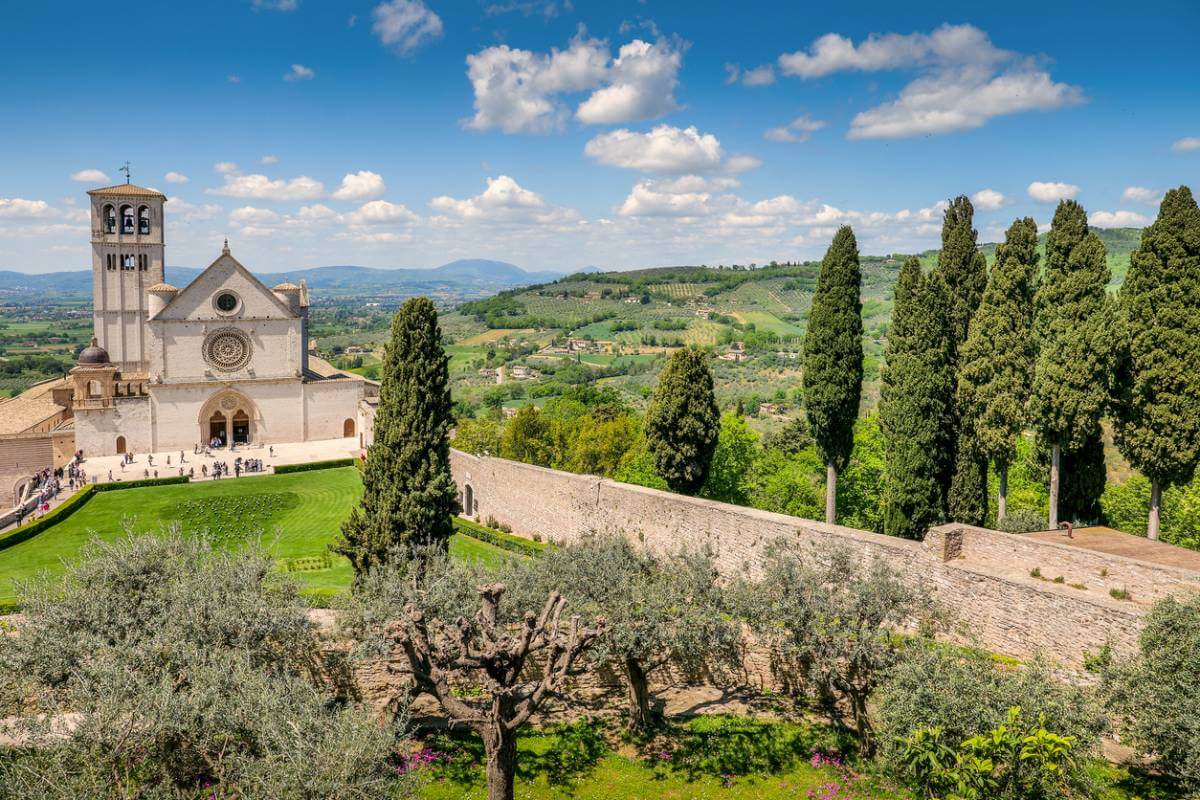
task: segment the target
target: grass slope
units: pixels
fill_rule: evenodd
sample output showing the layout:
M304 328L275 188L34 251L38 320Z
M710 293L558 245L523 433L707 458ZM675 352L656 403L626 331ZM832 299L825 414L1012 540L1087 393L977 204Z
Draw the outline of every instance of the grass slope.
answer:
M306 592L329 595L349 588L353 572L346 558L329 553L327 548L362 492L357 470L351 467L280 475L270 475L161 487L150 487L100 493L69 518L25 542L0 552L0 603L14 599L14 581L28 579L43 571L60 573L64 561L73 560L92 535L108 541L119 537L127 527L137 531L152 531L177 523L186 531L197 532L207 528L218 540L232 545L261 533L265 548L279 561L280 568L293 574ZM457 533L451 540L451 552L460 557L493 561L509 557L504 550Z

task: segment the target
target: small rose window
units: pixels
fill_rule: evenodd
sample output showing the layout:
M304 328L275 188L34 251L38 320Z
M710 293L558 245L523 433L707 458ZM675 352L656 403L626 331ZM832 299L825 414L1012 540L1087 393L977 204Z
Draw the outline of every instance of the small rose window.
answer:
M236 310L239 304L237 296L229 292L223 292L217 296L215 303L218 310L224 313L231 313Z

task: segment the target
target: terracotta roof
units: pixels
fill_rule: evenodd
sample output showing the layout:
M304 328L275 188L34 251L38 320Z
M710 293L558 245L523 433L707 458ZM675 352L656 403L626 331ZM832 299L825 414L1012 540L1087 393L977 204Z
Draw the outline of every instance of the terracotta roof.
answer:
M283 282L273 287L273 291L299 291L301 287L293 283L287 282Z
M133 196L160 197L165 199L165 195L156 190L143 187L131 184L119 184L113 186L105 187L88 191L89 195Z
M148 287L147 291L156 292L176 292L180 290L178 288L168 283L162 282L163 283L158 283Z
M19 396L0 403L0 434L21 433L64 411L63 407L47 399Z

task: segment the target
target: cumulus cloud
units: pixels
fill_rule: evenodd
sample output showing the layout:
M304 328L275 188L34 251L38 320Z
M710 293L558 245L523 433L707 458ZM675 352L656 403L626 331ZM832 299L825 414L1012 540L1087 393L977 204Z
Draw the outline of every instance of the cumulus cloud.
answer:
M764 133L764 138L770 141L782 143L798 143L808 141L812 133L825 127L826 121L813 119L810 115L806 114L782 126L767 129Z
M101 170L92 168L93 169L86 169L73 173L70 177L72 181L83 183L106 183L110 181L109 176Z
M252 0L252 7L255 11L270 10L285 12L295 11L298 6L298 0Z
M1034 181L1029 184L1027 188L1028 196L1035 201L1041 203L1055 203L1065 199L1073 199L1080 190L1079 186L1067 183Z
M570 221L578 216L573 210L552 207L536 193L521 186L511 176L501 175L495 178L487 178L487 188L480 194L470 198L458 199L444 195L433 198L429 203L430 207L453 219L487 221L533 222L544 223Z
M1200 137L1186 137L1177 140L1172 145L1171 149L1175 152L1180 153L1200 150Z
M380 224L417 221L418 217L404 205L396 204L383 200L373 200L364 204L356 211L346 215L346 220L352 224ZM323 211L329 211L322 206Z
M364 170L353 174L346 174L343 179L339 188L330 195L335 199L344 200L366 200L382 196L386 189L385 184L381 176L373 172Z
M46 217L52 213L52 208L43 200L31 200L19 198L6 198L0 197L0 218L29 218Z
M769 85L773 84L776 79L774 68L771 64L766 64L754 69L746 70L741 76L741 82L746 86L753 87Z
M187 222L201 221L213 219L223 212L224 208L217 204L194 204L176 196L170 196L168 200L167 212L172 220L177 219Z
M292 64L289 72L284 74L283 80L291 82L297 81L312 80L315 76L315 71L307 66L300 64Z
M1008 203L1008 199L1005 195L998 191L989 188L980 190L970 197L975 208L985 211L994 211L999 209Z
M422 0L391 0L375 7L372 12L374 22L372 30L381 43L389 47L401 55L408 55L423 45L442 36L443 32L443 23L440 17L428 8Z
M498 128L506 133L546 133L561 129L571 112L562 95L592 91L578 106L574 116L585 124L610 124L651 119L678 108L673 95L682 61L683 45L662 40L653 44L637 39L621 47L613 60L606 41L586 37L580 32L564 51L553 47L548 55L498 44L467 56L468 76L473 86L475 115L465 124L476 129Z
M186 183L190 180L187 176L175 171L170 171L164 175L165 182L179 184Z
M238 172L238 165L233 162L224 161L215 163L213 167L213 170L221 174L230 174Z
M1098 228L1136 227L1143 227L1149 225L1152 221L1146 216L1136 212L1124 210L1116 211L1097 211L1090 214L1088 218L1089 225Z
M636 184L618 209L618 214L625 217L689 217L704 216L714 212L710 205L711 193L699 190L700 184L686 187L682 184L660 181L643 181Z
M684 129L662 124L645 133L620 129L596 136L585 145L585 154L602 164L653 173L670 174L702 174L718 172L738 172L756 167L761 162L750 156L727 157L717 137L711 134L701 134L695 126Z
M282 218L279 214L271 210L247 206L243 206L231 211L229 215L230 223L238 226L259 225L269 225L277 222Z
M1130 186L1125 189L1122 194L1122 199L1126 201L1143 203L1155 205L1159 204L1163 198L1164 192L1161 190L1137 186Z
M324 196L325 190L322 183L306 176L302 176L289 180L284 179L272 180L261 174L236 174L232 171L225 173L223 185L219 188L206 190L211 194L248 199L258 199L279 201L315 199Z
M1080 88L1054 81L1037 59L995 47L986 33L973 25L944 25L929 33L872 35L858 44L836 32L819 37L808 49L784 54L777 60L782 73L804 79L820 78L842 71L874 72L888 70L918 71L918 77L904 87L895 100L858 113L852 120L848 136L852 139L894 138L951 133L980 127L993 117L1033 110L1047 111L1083 102Z

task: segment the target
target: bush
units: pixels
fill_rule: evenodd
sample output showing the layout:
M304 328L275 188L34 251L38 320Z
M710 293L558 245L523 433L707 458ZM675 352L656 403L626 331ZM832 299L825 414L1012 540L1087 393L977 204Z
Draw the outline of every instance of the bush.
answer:
M94 484L95 491L99 492L118 491L127 489L184 484L190 482L190 477L186 475L140 479L129 481L117 481Z
M274 474L284 474L317 470L329 469L353 466L357 463L357 459L351 458L343 458L295 464L278 465L274 469Z
M1037 662L1018 668L1000 664L985 653L935 644L910 649L880 689L876 697L880 748L882 759L896 770L904 769L903 749L915 731L939 728L943 741L955 747L975 735L987 733L1006 723L1010 708L1019 707L1027 720L1045 719L1044 727L1075 740L1074 754L1093 753L1107 724L1098 703L1083 690L1055 680L1047 667Z
M453 524L456 532L487 543L502 549L528 556L537 556L541 554L547 545L486 527L459 517L453 517Z
M999 530L1012 533L1022 533L1045 530L1047 523L1047 518L1039 512L1028 509L1014 509L1007 512L1003 521L999 522L997 526Z

